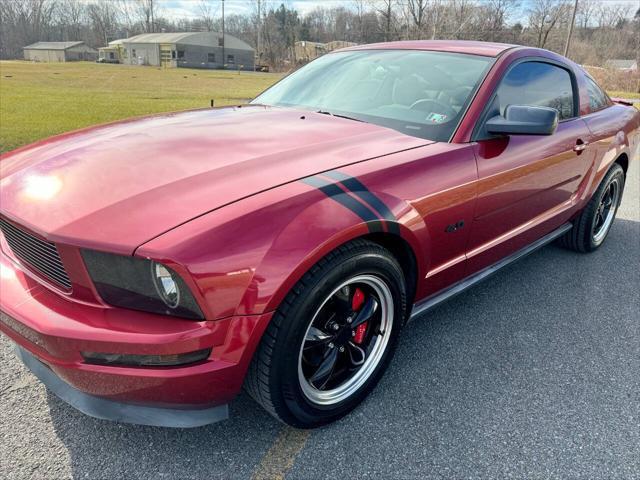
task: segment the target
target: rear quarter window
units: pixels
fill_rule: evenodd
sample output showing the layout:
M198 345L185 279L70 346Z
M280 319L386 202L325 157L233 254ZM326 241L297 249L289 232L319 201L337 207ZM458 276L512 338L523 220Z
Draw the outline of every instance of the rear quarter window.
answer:
M587 76L586 78L588 94L589 96L590 112L595 112L602 109L607 107L611 104L608 97L603 91L596 83L593 79Z

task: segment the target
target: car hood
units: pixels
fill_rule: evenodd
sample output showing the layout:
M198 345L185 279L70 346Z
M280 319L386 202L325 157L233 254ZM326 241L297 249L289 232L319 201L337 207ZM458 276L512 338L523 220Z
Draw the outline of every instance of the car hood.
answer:
M304 177L356 162L423 145L431 142L371 124L300 110L259 106L202 110L160 115L95 127L48 139L8 154L0 160L0 210L2 214L53 241L130 254L141 244L195 217L246 197Z

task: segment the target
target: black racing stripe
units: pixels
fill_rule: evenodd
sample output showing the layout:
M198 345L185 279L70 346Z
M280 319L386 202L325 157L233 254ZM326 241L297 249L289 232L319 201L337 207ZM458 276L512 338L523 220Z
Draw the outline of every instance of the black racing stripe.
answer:
M393 213L384 202L383 202L375 195L361 182L357 178L349 176L339 171L330 171L323 174L341 182L347 189L377 210L387 222L389 232L400 235L400 229L397 223L397 219Z
M301 180L306 184L318 189L323 192L326 196L330 198L351 211L363 220L367 225L371 233L378 233L384 231L382 223L377 215L368 207L350 196L336 184L332 184L322 179L315 177L311 177Z

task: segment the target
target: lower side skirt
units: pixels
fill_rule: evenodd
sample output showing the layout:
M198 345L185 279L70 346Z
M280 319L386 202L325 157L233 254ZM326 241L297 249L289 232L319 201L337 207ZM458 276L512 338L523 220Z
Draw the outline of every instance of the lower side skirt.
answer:
M520 259L546 245L561 236L574 226L570 223L566 223L552 232L542 237L526 247L508 256L496 263L454 284L450 287L429 297L414 305L409 321L413 320L417 317L439 304L451 298L492 275L504 267Z

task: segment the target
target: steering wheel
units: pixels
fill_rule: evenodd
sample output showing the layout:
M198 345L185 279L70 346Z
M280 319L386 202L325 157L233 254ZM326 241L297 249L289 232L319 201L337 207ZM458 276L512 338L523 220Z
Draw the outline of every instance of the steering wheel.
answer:
M421 99L414 102L410 107L411 110L415 110L420 111L431 113L437 113L445 115L449 119L453 118L458 114L455 110L449 106L438 101L430 99Z

